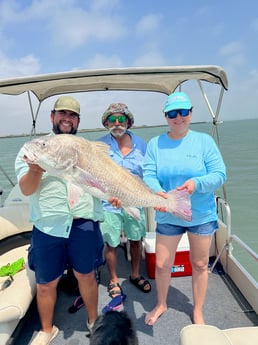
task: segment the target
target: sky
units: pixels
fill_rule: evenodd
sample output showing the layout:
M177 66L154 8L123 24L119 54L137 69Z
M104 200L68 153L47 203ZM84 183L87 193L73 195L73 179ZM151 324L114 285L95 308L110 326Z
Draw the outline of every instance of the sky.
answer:
M219 0L213 1L191 0L178 1L174 0L45 0L0 0L0 79L85 69L156 66L213 65L219 65L227 72L229 88L224 95L220 118L222 121L258 118L258 0L239 1L231 0ZM162 110L167 96L150 94L141 96L131 93L120 92L102 93L74 94L81 103L81 120L80 129L101 127L100 117L111 102L124 102L135 115L135 125L149 125L166 124ZM1 117L0 136L12 134L30 133L31 128L31 116L26 95L18 96L0 95ZM195 90L186 89L194 105L193 120L198 121L210 121L211 119ZM38 118L37 131L47 131L51 129L49 115L56 97L52 97L42 105ZM37 105L34 99L33 107Z

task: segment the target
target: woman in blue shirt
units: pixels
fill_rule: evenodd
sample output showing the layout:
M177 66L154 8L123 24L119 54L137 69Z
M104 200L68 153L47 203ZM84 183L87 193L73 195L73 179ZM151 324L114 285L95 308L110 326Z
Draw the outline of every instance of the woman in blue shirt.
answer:
M206 134L193 131L189 129L192 113L192 105L188 96L182 92L175 92L168 96L164 110L169 128L169 132L154 138L148 143L143 169L144 182L157 193L166 198L166 193L173 189L184 190L191 194L192 214L192 221L188 222L181 219L161 208L156 210L156 269L157 303L155 308L146 315L145 323L152 326L156 321L167 309L167 297L171 276L171 269L173 265L178 244L183 234L187 231L190 247L190 258L192 266L193 308L193 322L197 324L205 324L202 311L208 284L208 269L209 251L213 234L218 228L216 207L214 191L223 184L226 179L226 169L221 155L217 146L212 138Z

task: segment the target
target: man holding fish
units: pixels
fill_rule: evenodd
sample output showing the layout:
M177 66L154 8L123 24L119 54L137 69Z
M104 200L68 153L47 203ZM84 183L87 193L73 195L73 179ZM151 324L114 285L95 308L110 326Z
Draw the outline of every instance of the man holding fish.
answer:
M48 344L58 335L58 328L53 325L54 311L56 299L56 289L60 278L66 268L68 263L73 269L74 274L78 281L79 289L88 314L87 326L90 332L97 317L98 295L98 286L95 277L95 271L97 267L103 264L103 241L98 222L103 221L103 208L100 200L87 193L83 193L76 205L72 206L69 202L74 195L68 195L69 191L68 184L59 178L51 175L37 164L29 164L23 147L16 157L15 168L20 187L23 194L30 196L30 219L33 224L32 238L29 250L29 264L31 269L35 271L37 286L37 303L42 329L32 341L31 345ZM61 96L56 101L50 115L50 119L52 123L52 131L49 136L69 134L76 134L80 121L80 105L77 100L69 96ZM110 198L109 201L115 205L120 206L118 198Z
M116 270L117 264L117 247L120 243L121 234L123 230L130 243L131 269L130 282L143 292L147 293L151 291L151 283L140 274L140 266L142 251L142 239L146 233L146 226L144 209L140 207L140 219L137 220L126 212L123 208L115 208L107 202L103 202L104 212L104 221L101 225L101 229L104 241L106 242L105 256L110 276L110 282L108 286L108 292L112 300L103 310L117 309L122 303L125 296L120 285ZM99 139L110 147L109 153L112 160L135 175L142 179L142 166L143 160L146 150L146 144L143 139L139 138L131 131L129 131L134 122L134 117L132 113L128 108L126 104L120 103L111 103L102 116L102 123L110 132Z

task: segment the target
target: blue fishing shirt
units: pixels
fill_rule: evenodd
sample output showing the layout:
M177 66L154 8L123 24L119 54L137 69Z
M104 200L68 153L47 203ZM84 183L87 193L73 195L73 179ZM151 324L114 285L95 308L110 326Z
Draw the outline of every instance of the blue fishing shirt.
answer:
M36 192L29 196L30 220L39 230L49 235L59 237L68 238L71 230L72 224L74 218L80 218L89 219L95 221L104 221L102 204L101 200L93 197L90 194L84 193L75 207L70 208L68 200L68 196L67 185L64 181L57 177L51 176L45 171L42 176L40 187ZM22 176L26 174L29 169L29 167L27 163L23 161L23 148L21 148L16 158L15 165L15 169L18 181L19 182ZM54 135L52 132L50 135Z
M146 150L146 145L145 141L141 138L137 136L131 131L127 130L126 133L131 136L132 142L132 150L128 154L124 155L120 151L117 140L110 133L98 139L98 141L101 141L109 145L110 149L109 154L110 154L110 158L114 161L119 165L128 170L133 174L137 176L142 179L143 177L142 166L144 157ZM103 200L103 207L105 211L115 212L120 213L122 210L114 207L109 203Z
M163 191L167 192L174 189L182 184L189 179L193 180L195 184L195 192L191 195L192 213L192 221L188 222L181 219L170 213L156 211L156 221L161 224L172 224L182 226L193 226L217 220L217 215L214 191L221 186L226 180L226 170L224 162L220 152L213 138L207 134L190 130L186 136L178 140L171 139L167 133L151 139L148 144L143 166L143 180L154 192Z

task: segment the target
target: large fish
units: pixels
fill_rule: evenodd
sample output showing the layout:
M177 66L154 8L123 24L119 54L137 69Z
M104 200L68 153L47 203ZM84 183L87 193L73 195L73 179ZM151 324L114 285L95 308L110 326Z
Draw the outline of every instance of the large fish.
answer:
M109 146L103 143L94 141L89 141L83 138L69 134L59 134L61 135L47 136L37 138L25 144L23 148L26 163L37 164L51 175L56 176L66 181L68 186L68 197L71 208L75 205L84 191L102 200L107 200L111 197L118 197L121 201L122 207L130 214L137 218L139 213L137 207L167 207L168 211L177 216L190 222L192 217L190 197L186 191L181 191L173 190L168 193L168 198L166 199L152 192L142 180L117 164L109 156Z

